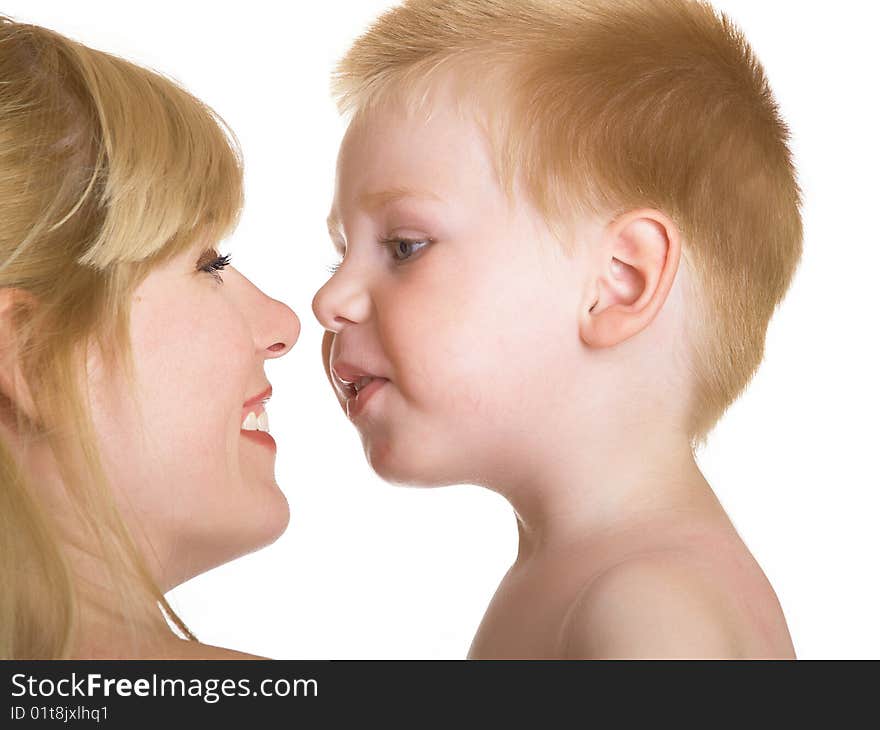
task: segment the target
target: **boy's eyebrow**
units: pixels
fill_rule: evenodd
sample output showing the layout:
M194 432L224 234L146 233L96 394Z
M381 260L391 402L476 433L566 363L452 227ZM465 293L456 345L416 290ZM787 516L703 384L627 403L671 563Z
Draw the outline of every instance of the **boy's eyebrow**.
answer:
M442 198L433 192L403 187L398 187L379 191L369 191L361 194L356 200L359 207L371 212L406 198L418 198L435 201L443 202ZM327 226L336 248L340 248L336 241L336 236L342 228L341 221L335 213L331 212L327 219Z
M357 202L363 208L370 210L374 210L406 198L419 198L443 202L441 198L433 192L403 187L397 187L386 190L362 193L359 197Z

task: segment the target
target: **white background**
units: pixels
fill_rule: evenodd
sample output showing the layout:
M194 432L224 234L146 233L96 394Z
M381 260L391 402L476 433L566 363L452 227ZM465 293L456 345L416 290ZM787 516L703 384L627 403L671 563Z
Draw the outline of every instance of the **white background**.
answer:
M293 353L266 367L275 392L268 411L279 448L275 473L292 506L289 531L275 545L193 580L170 594L172 602L202 641L278 658L462 658L495 586L515 556L516 538L513 514L499 496L471 486L421 490L387 486L365 464L357 434L335 402L320 363L321 329L311 312L311 299L335 259L323 223L331 201L335 154L343 129L329 95L328 80L333 63L377 14L393 4L382 0L328 0L318 3L248 2L0 0L0 11L19 20L41 24L170 75L215 108L239 135L246 159L247 206L240 228L222 249L232 254L233 264L268 293L294 307L304 325ZM880 21L876 4L852 0L824 3L719 0L714 4L741 24L763 63L793 134L793 147L805 196L805 254L791 290L770 325L765 361L745 395L731 408L697 460L778 593L801 658L880 658L880 587L878 581L880 482L877 475L878 430L877 279L880 269L877 205L878 183L877 44L874 33Z

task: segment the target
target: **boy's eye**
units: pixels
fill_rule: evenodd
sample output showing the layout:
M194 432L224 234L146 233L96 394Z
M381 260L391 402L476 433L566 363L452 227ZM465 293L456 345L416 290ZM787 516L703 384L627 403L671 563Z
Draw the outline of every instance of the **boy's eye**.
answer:
M403 261L408 259L419 250L433 241L429 240L419 240L396 237L385 239L381 242L389 247L392 254L397 261Z
M229 265L231 258L230 254L221 255L213 248L204 252L200 258L198 264L198 269L210 274L217 280L222 283L222 278L219 272Z

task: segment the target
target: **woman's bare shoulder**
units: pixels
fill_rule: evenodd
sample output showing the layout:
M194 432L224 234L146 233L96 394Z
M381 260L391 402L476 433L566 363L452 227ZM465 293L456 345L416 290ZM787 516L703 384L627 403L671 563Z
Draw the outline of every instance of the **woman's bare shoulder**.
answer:
M270 658L231 649L206 644L196 641L177 639L175 643L167 646L153 658L191 660L266 660Z
M191 641L183 641L182 643L187 646L185 650L186 656L181 656L182 659L205 659L228 660L268 660L268 657L261 656L226 648L209 645Z
M160 640L133 646L129 643L122 644L100 643L81 644L70 654L69 659L154 660L266 660L270 658L175 637L170 637Z

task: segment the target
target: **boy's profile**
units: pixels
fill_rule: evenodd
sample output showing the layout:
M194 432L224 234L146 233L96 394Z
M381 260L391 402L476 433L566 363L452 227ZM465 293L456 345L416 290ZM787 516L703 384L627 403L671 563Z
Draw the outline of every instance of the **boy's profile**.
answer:
M516 511L520 550L484 615L468 656L478 658L721 657L795 657L777 596L695 464L694 451L749 381L761 361L767 324L792 280L801 252L800 194L787 145L788 136L761 67L737 27L706 4L684 0L457 0L441 3L411 0L383 15L344 57L335 80L339 105L352 118L339 155L329 233L342 258L333 276L316 295L312 308L325 329L324 366L377 474L397 484L481 484L505 496Z

